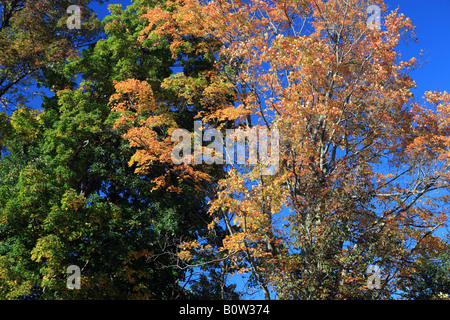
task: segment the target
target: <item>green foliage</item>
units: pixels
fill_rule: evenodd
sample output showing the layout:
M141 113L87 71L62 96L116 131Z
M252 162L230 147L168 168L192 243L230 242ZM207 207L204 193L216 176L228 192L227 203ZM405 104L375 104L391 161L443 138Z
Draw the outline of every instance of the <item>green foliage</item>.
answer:
M131 78L149 81L159 95L166 94L159 89L162 81L172 73L171 68L175 62L170 56L167 41L156 47L149 44L145 48L135 45L145 22L139 16L153 1L136 1L124 11L118 6L111 6L111 15L103 21L107 37L88 47L79 59L69 60L64 69L46 70L42 84L59 92L53 97L44 99L42 113L22 107L11 115L1 114L0 144L4 151L0 164L0 298L13 299L169 299L193 296L181 286L186 272L176 266L177 245L182 241L191 241L207 231L206 199L190 186L184 185L180 194L168 194L162 191L152 191L152 178L159 175L164 168L154 168L154 172L144 175L135 174L135 167L127 164L135 151L122 137L123 131L112 127L117 114L112 113L108 104L115 82ZM66 289L66 267L75 264L82 269L81 290ZM194 117L188 110L178 116L187 122Z
M436 257L424 256L420 257L414 264L412 267L415 271L411 275L410 279L405 287L407 292L406 296L408 299L419 300L450 300L450 251L446 251L438 254Z

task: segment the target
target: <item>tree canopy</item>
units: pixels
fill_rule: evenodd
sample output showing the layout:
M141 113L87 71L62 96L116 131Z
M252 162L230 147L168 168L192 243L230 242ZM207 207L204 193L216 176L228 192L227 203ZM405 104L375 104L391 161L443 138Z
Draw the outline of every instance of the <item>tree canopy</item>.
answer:
M70 31L65 24L70 1L1 1L0 38L0 100L5 111L0 113L0 298L17 299L240 299L247 293L231 281L234 274L246 275L249 287L260 290L266 299L449 299L449 238L440 231L448 224L450 145L450 93L428 91L421 102L414 97L412 71L421 64L415 57L403 62L398 47L401 40L415 41L413 23L397 10L389 11L382 0L291 0L275 1L253 0L134 0L131 6L110 5L110 14L101 23L90 9L83 12L82 29ZM227 156L230 149L217 148L219 135L232 131L258 132L258 162L213 164L212 155ZM184 155L188 161L174 164L175 130L186 129L195 142L198 121L201 131L213 132L214 140L204 136L199 145L186 141L195 153ZM35 83L55 93L44 97L40 111L30 107L24 87ZM81 268L81 289L71 290L66 285L66 268L74 264ZM380 288L369 287L367 268L374 264L380 269ZM384 17L378 29L370 27L370 6L377 6ZM268 167L260 155L275 150L275 138L278 146L277 165ZM196 150L204 154L198 163ZM85 10L90 1L80 1ZM270 148L261 149L270 140Z

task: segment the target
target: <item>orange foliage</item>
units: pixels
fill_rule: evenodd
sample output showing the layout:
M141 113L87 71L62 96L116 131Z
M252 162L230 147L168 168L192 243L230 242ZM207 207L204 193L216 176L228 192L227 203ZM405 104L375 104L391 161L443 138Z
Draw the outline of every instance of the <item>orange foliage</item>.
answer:
M411 102L414 97L410 90L416 84L407 73L418 65L415 57L403 63L396 49L402 36L410 35L414 27L410 20L396 10L387 15L383 1L339 0L236 1L220 0L205 3L193 0L167 1L166 6L156 6L143 16L149 23L141 34L141 42L150 37L170 39L173 58L182 53L215 54L217 72L204 73L195 79L179 74L165 80L162 87L176 87L180 99L203 106L198 116L205 122L231 120L237 125L250 125L250 117L269 129L276 128L281 132L280 171L272 176L261 176L261 166L249 166L244 170L229 169L225 178L219 181L217 193L211 198L209 211L216 223L226 225L228 234L219 250L231 252L237 268L254 273L267 298L269 286L275 286L281 298L342 298L371 296L365 284L367 264L380 264L385 282L380 294L386 296L399 288L409 264L420 250L438 250L441 241L431 233L444 223L447 215L442 206L449 198L438 191L448 187L450 154L449 122L450 94L426 92L425 98L434 108ZM143 171L156 162L179 172L180 179L208 180L207 174L194 170L191 165L170 166L171 138L156 133L155 128L163 125L174 130L176 125L165 111L157 108L150 86L144 82L131 80L116 84L117 94L110 99L121 115L116 126L130 126L124 137L133 145L142 147L131 160ZM367 6L377 4L386 15L381 30L370 30L367 26ZM189 259L192 251L181 251L180 258ZM189 43L189 36L206 40ZM156 182L156 187L165 186L162 178Z

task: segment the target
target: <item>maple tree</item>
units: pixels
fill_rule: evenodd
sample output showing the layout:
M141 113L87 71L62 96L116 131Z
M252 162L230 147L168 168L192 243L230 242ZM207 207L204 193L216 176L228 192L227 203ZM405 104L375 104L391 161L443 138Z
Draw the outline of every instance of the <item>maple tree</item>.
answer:
M412 263L421 255L442 252L446 247L441 238L434 235L435 230L445 225L448 181L448 119L449 97L448 93L426 92L424 103L416 102L411 90L416 85L408 73L419 65L416 57L403 62L397 49L400 39L414 39L412 22L397 10L388 13L384 1L325 1L315 0L293 1L207 1L170 1L151 9L144 16L149 22L140 39L170 39L173 56L191 52L215 58L216 69L203 75L210 81L199 87L186 74L175 75L162 84L181 86L177 93L189 101L197 101L204 107L199 113L203 120L222 129L221 122L233 120L236 127L262 126L280 129L280 171L272 176L261 176L261 166L249 166L245 169L230 168L217 185L217 193L210 201L209 211L217 224L226 225L228 233L219 252L227 251L240 270L255 277L266 298L270 298L269 287L274 288L279 298L372 298L388 298L402 287L402 280L410 275ZM369 264L377 264L382 270L382 288L375 293L367 289L365 271ZM378 5L385 16L381 29L369 28L367 8L371 5ZM189 259L199 243L185 244L184 258ZM203 40L192 44L191 38Z

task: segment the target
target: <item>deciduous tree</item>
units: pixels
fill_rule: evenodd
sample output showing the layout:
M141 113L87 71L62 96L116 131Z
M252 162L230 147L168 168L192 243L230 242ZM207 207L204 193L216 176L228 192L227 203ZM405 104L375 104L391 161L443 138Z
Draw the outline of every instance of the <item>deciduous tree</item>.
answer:
M11 111L23 105L32 95L32 90L26 89L37 82L43 83L45 76L61 70L66 60L76 57L79 48L94 42L98 39L101 28L100 22L88 6L91 0L78 1L81 11L81 30L70 30L67 26L67 20L70 16L67 12L68 7L74 4L73 1L61 0L40 0L36 1L12 0L2 0L0 4L0 106Z
M10 118L2 112L0 139L4 148L0 164L0 297L10 299L163 299L211 297L215 295L226 297L236 296L232 289L211 270L212 288L218 292L206 292L202 288L206 272L201 279L192 275L183 263L177 264L179 245L184 241L191 241L208 231L207 226L210 219L207 214L205 197L192 186L175 182L178 193L168 193L156 187L154 180L165 172L164 163L147 166L148 171L142 174L135 173L139 167L128 163L137 150L122 137L127 131L127 126L113 126L121 113L112 112L109 102L111 95L128 92L118 90L130 83L140 84L137 90L146 89L145 106L153 107L150 93L159 92L160 84L169 75L174 62L167 44L163 43L150 49L137 45L137 39L145 22L139 15L152 5L152 1L137 1L125 10L118 6L111 6L111 15L105 19L106 37L85 49L80 58L68 61L62 70L46 75L45 83L56 92L55 96L44 99L43 110L38 111L25 107L15 110ZM81 289L69 290L66 286L66 268L71 265L78 265L81 270ZM186 121L193 116L189 109L174 116ZM194 291L188 291L184 285L199 283Z
M263 126L281 131L280 171L272 176L261 176L261 165L229 169L225 178L218 182L218 193L210 202L210 212L217 223L228 226L228 235L224 240L222 249L230 253L242 272L248 272L256 278L266 298L270 298L269 288L273 287L280 298L322 299L389 298L399 289L417 257L434 250L443 251L444 245L434 232L445 224L448 214L446 210L448 181L448 119L449 97L447 93L427 92L423 103L417 102L412 93L415 83L409 74L418 64L416 57L402 62L398 47L401 39L414 39L412 22L397 10L389 13L383 1L348 0L344 1L305 0L301 1L207 1L171 1L147 11L148 27L142 31L142 38L172 39L170 47L174 56L194 51L205 56L214 55L216 68L206 87L193 87L182 74L167 81L183 85L178 91L191 104L194 98L207 108L198 113L207 121L233 120L236 126ZM366 270L371 263L381 267L382 287L376 292L368 290ZM383 24L378 28L369 28L367 7L377 4L384 15ZM186 40L191 38L208 40L186 45Z

